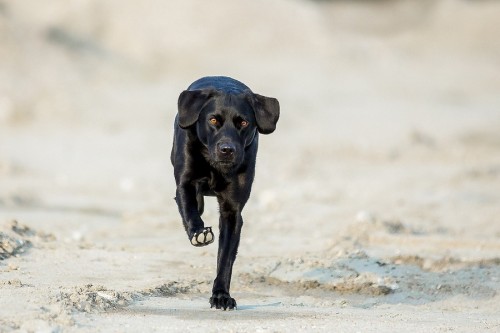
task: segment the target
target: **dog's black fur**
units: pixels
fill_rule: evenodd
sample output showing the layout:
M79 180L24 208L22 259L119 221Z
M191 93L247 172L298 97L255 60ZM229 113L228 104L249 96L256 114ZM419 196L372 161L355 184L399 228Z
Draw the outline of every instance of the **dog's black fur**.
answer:
M276 99L255 94L243 83L228 77L205 77L196 81L180 94L178 101L178 113L175 120L173 146L171 156L177 188L176 193L176 200L183 223L191 244L195 246L204 246L213 242L214 236L210 227L206 227L201 217L204 207L204 196L217 196L220 212L219 227L219 243L217 263L217 275L214 281L210 305L219 309L236 309L236 302L229 293L232 269L236 256L243 222L241 212L249 197L254 176L259 133L268 134L274 132L279 116L279 103Z

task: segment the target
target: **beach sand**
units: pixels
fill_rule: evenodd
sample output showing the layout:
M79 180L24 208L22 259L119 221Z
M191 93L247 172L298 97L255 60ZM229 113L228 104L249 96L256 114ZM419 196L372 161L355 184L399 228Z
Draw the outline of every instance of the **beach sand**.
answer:
M261 1L106 1L0 1L0 332L192 332L498 332L500 328L500 24L500 3L492 1ZM169 161L178 94L196 79L206 75L227 75L243 81L257 93L278 98L282 114L275 133L260 137L257 170L251 197L243 212L244 224L238 256L234 266L231 294L239 303L236 311L211 310L208 301L215 274L217 243L199 249L190 245L176 208L173 169ZM217 231L218 209L215 200L208 197L204 220Z

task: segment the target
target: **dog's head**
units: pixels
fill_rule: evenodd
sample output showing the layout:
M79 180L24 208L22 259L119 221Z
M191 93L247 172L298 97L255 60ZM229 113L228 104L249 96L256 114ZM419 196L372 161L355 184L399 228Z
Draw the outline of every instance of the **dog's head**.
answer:
M208 159L212 166L222 171L234 169L242 163L244 159L245 150L253 141L257 132L264 134L270 134L275 130L279 115L279 103L276 99L255 94L249 91L237 94L231 94L208 88L200 90L186 90L180 94L178 102L178 123L180 127L185 129L196 125L196 131L199 139L208 151Z

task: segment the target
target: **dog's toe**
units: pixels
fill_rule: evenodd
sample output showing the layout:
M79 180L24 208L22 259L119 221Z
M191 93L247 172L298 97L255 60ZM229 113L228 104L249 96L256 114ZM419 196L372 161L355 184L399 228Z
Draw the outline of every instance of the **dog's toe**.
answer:
M213 231L212 233L211 227L205 227L200 231L195 233L191 239L191 244L194 246L199 247L208 245L213 242L214 238Z
M199 244L204 243L205 243L205 241L206 237L204 233L200 233L196 238L196 240Z

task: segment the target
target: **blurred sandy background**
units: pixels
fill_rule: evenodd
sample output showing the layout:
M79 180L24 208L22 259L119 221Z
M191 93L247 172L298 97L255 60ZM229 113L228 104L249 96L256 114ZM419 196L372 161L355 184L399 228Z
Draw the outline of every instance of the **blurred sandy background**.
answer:
M270 331L388 331L498 331L500 321L500 1L430 0L314 1L303 0L209 1L92 1L0 1L0 331L94 332L99 331ZM193 80L206 75L227 75L241 80L258 93L280 99L282 114L276 133L261 138L255 186L244 214L245 224L231 290L241 310L227 313L208 310L208 299L215 268L216 246L194 249L186 238L174 201L175 187L169 158L177 97ZM217 206L210 200L204 218L207 225L217 226Z

